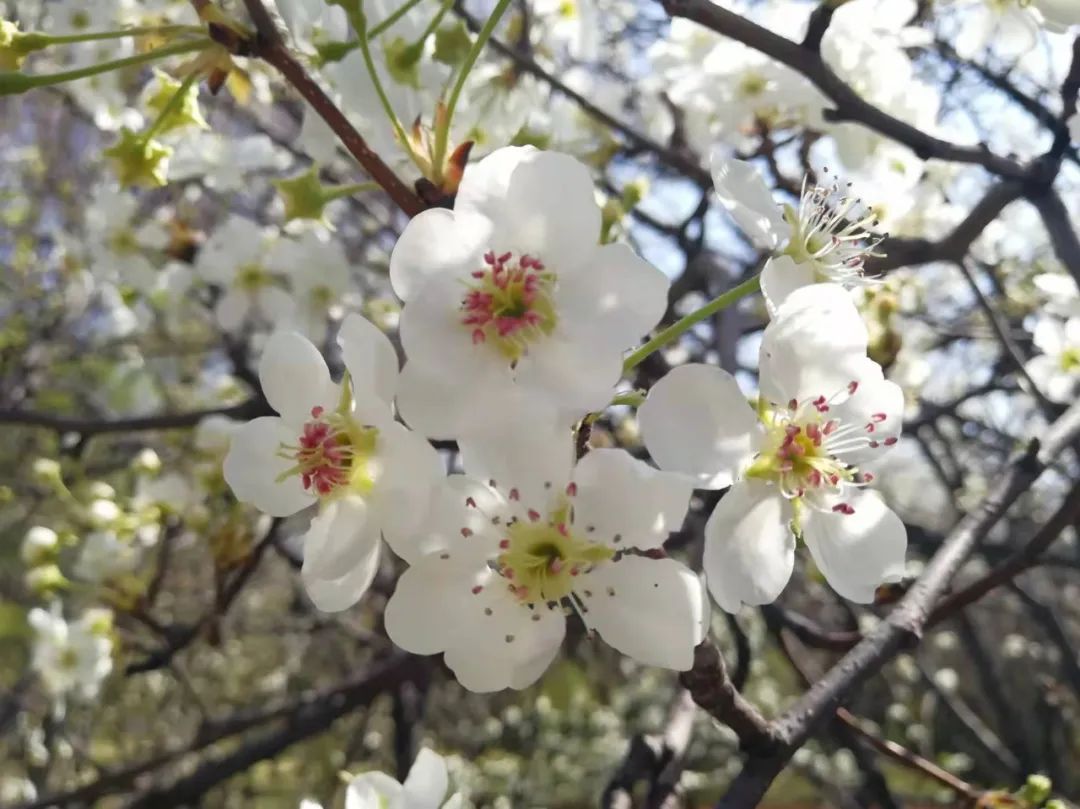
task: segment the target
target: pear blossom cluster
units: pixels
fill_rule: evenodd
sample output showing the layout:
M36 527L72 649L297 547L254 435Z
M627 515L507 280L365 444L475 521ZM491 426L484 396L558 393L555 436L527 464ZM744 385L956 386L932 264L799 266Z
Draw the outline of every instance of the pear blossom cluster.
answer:
M385 629L396 645L416 654L439 654L464 687L481 692L529 686L550 666L572 621L640 663L682 671L693 666L693 650L708 634L709 603L697 573L664 552L664 544L683 524L694 488L730 488L705 527L705 583L720 606L730 611L774 601L792 573L796 544L802 540L836 591L855 601L871 602L877 585L903 576L907 533L900 519L871 490L874 463L898 442L904 402L902 392L868 356L868 331L849 293L826 273L857 280L861 261L878 243L847 219L851 202L830 210L818 189L780 218L760 182L738 185L730 175L752 171L745 163L718 167L718 194L732 214L811 266L803 285L771 283L773 319L762 337L758 401L751 407L731 376L717 367L686 365L653 385L639 412L645 445L659 469L619 448L575 448L580 421L608 406L623 375L623 355L657 324L665 309L668 279L623 244L600 244L601 219L586 166L566 154L506 146L465 169L453 210L434 208L412 218L392 250L389 279L404 304L399 321L404 367L387 337L360 314L347 315L336 338L344 371L336 383L318 349L297 331L275 330L264 346L258 376L267 402L279 415L256 418L232 434L224 475L237 497L280 519L312 508L303 543L302 581L315 606L335 612L361 600L377 574L383 540L407 566L386 606ZM448 475L429 439L455 441L463 471Z

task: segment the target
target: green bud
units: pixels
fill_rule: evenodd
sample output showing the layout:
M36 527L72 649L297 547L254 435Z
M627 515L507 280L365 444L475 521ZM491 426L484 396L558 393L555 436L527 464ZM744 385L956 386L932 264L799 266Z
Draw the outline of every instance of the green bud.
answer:
M0 96L16 95L21 94L36 87L37 83L35 77L27 75L17 71L0 71ZM0 61L2 61L2 51L0 51Z
M621 201L624 208L629 210L637 206L647 194L649 189L649 184L647 180L643 178L629 182L623 189L621 196Z
M162 119L154 124L157 135L183 129L190 126L201 129L208 129L209 125L202 115L198 100L199 89L197 81L182 90L183 84L162 71L155 71L155 86L150 92L146 101L147 107L159 116L164 113L176 94L182 91L183 96L179 103Z
M46 598L66 588L70 583L56 564L47 564L33 568L26 573L26 585L29 590L40 597Z
M55 562L59 547L59 540L56 532L45 526L36 525L31 527L24 537L20 552L22 560L27 567L36 567Z
M160 187L167 184L168 161L174 150L151 138L147 139L143 135L125 127L120 132L119 140L103 153L113 163L119 182L125 186Z
M161 470L162 466L161 460L157 453L151 448L145 448L138 453L132 462L132 467L135 471L148 474L155 474Z
M307 171L290 178L273 181L284 202L286 221L304 220L325 221L325 206L334 198L327 195L327 189L318 177L319 169L317 163Z
M40 458L35 460L32 466L32 477L38 483L52 487L52 486L63 485L62 480L60 463L55 460L46 458Z
M1028 777L1025 784L1016 794L1020 799L1034 806L1038 806L1045 802L1050 795L1052 787L1052 782L1047 776L1040 774L1033 774Z
M460 65L470 53L472 46L472 39L468 30L461 20L436 30L434 58L438 61L448 65L455 66Z
M419 75L419 63L423 55L424 43L420 42L410 43L398 36L384 46L385 58L388 71L393 79L398 83L418 88L420 84Z
M339 62L358 47L359 41L329 41L315 45L317 56L317 61L320 66Z
M20 32L16 23L0 19L0 70L7 71L19 71L27 55L35 51L43 49L48 45L48 37L41 34Z

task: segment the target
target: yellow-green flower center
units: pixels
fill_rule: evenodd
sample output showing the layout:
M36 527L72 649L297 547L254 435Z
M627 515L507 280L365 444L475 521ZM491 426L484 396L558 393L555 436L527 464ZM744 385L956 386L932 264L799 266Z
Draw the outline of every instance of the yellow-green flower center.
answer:
M278 455L296 463L278 477L278 481L299 475L304 489L321 498L330 498L345 492L368 495L374 487L379 472L375 458L378 446L379 431L375 427L358 425L347 414L347 406L329 414L320 407L312 408L310 421L306 422L296 444L280 446Z
M526 603L555 602L569 596L573 590L576 577L597 563L610 560L615 554L611 548L578 537L572 530L570 506L564 506L551 513L545 522L536 511L529 511L529 521L515 521L508 526L506 538L499 544L503 551L497 559L498 570L510 583L510 589L519 600Z

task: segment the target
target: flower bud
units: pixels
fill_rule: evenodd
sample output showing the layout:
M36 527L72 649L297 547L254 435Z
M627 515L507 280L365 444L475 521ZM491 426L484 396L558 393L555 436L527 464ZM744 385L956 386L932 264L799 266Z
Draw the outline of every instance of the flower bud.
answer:
M36 567L50 562L54 562L59 543L58 537L55 531L45 526L33 526L26 533L21 548L21 558L28 567Z
M33 462L32 471L32 476L35 482L44 485L52 487L63 485L62 480L60 463L53 459L44 458L40 458Z
M54 563L35 567L28 571L25 579L27 588L36 595L43 598L49 597L66 588L69 583L58 566Z

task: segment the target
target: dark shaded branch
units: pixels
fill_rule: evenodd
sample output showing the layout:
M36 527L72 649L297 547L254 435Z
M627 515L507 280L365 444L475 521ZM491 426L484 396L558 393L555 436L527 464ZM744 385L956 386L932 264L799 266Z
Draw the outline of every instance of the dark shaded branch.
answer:
M206 417L220 415L235 419L246 420L271 413L269 407L260 399L251 399L239 405L228 407L210 408L182 413L111 419L76 418L22 410L0 410L0 424L24 425L44 428L64 433L77 433L84 437L108 433L180 429L194 427Z
M911 148L921 159L927 160L932 158L981 166L1000 177L1012 179L1027 178L1027 169L1015 161L993 154L984 147L963 146L934 137L868 103L828 67L820 55L708 0L661 0L665 9L671 15L690 19L716 32L739 41L801 73L832 101L835 108L828 117L835 121L849 121L859 123Z

